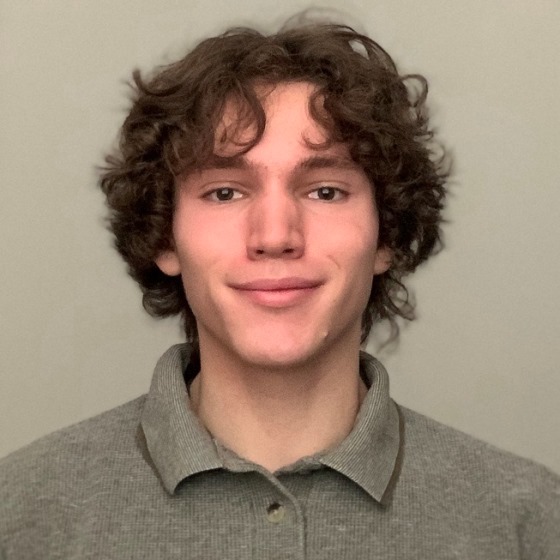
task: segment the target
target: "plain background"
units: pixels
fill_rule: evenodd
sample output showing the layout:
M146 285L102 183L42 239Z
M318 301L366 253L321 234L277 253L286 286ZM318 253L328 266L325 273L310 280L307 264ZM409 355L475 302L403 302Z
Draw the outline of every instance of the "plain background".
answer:
M455 176L446 216L446 250L421 269L410 283L417 295L419 319L402 330L399 347L378 353L390 371L393 395L398 402L506 449L534 459L560 472L559 276L560 78L560 3L556 0L380 0L357 2L344 2L347 21L372 35L394 56L403 72L422 72L429 80L433 121L455 155ZM142 311L139 291L128 277L103 225L104 208L94 169L113 142L127 106L125 82L135 66L146 69L179 56L201 38L241 23L273 32L289 15L310 6L298 0L279 2L249 0L196 2L183 0L20 0L0 2L0 183L1 195L0 246L2 265L0 299L0 456L49 432L134 398L147 391L153 367L161 352L181 338L177 321L154 321Z

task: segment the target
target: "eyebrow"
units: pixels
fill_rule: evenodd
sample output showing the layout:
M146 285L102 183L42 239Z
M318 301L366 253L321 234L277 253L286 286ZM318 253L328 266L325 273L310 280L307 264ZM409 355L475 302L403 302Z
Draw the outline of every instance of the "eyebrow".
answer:
M221 156L213 154L200 165L196 168L201 171L216 169L248 169L250 166L243 155L239 155L228 157Z
M353 160L349 157L330 155L318 155L316 156L311 156L298 163L295 171L308 171L318 169L336 169L353 170L360 169L360 166Z
M349 157L334 155L313 155L299 161L294 170L295 174L306 171L325 169L359 170L360 166L353 160ZM198 168L200 171L216 169L230 169L249 170L255 167L242 155L238 155L229 157L219 156L214 154Z

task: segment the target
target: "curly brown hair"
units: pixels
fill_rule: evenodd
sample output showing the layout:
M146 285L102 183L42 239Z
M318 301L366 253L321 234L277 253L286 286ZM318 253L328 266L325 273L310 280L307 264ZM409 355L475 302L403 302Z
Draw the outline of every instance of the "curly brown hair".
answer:
M106 196L116 248L127 262L130 274L142 288L144 308L153 316L183 315L186 337L195 344L198 338L195 318L188 304L180 277L165 276L155 264L156 257L172 247L172 225L176 177L205 163L214 151L214 134L227 100L233 96L242 101L240 124L255 123L256 133L249 143L239 144L239 153L245 153L259 142L266 124L265 110L255 92L255 84L306 81L318 86L310 102L311 116L329 132L329 142L347 142L352 158L362 167L373 185L379 214L379 243L392 251L391 269L373 279L371 293L362 319L362 343L366 339L374 322L387 318L395 335L398 331L395 317L414 318L414 308L402 279L441 247L441 214L449 168L446 157L436 150L425 107L428 83L421 75L399 75L394 61L379 44L349 27L335 24L312 24L284 30L268 36L249 28L233 28L222 35L204 40L180 61L160 68L146 81L137 69L133 74L133 105L121 129L118 150L106 158L99 183Z

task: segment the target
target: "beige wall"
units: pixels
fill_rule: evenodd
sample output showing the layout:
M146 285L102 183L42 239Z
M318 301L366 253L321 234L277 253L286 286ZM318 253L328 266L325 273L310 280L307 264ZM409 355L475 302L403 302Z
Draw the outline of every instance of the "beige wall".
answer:
M403 331L400 347L392 355L380 354L390 370L395 398L404 404L507 449L535 459L560 472L560 382L557 339L560 328L560 310L558 293L560 222L560 114L557 96L560 89L560 4L555 0L379 0L344 2L349 14L394 55L404 71L421 71L430 79L435 121L456 155L456 176L448 212L447 249L414 278L421 318ZM251 0L210 2L137 0L22 0L0 3L0 182L1 194L0 246L2 261L0 304L0 456L43 434L145 393L156 358L167 346L181 338L176 322L155 322L142 313L139 294L110 247L110 239L102 226L103 204L95 185L94 167L114 137L125 106L125 81L134 65L145 67L167 60L198 38L232 24L251 23L273 27L305 4L297 0L277 2Z

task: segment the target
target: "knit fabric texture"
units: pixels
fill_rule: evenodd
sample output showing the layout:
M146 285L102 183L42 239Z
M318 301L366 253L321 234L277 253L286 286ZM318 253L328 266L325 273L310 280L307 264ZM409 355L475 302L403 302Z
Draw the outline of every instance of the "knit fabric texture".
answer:
M400 406L390 398L387 372L376 359L362 352L360 362L361 374L369 388L351 433L336 447L300 460L273 473L225 448L206 431L191 408L183 376L191 355L189 345L177 345L168 350L157 364L149 394L125 405L45 437L0 461L0 559L5 560L133 560L176 559L225 560L342 560L381 559L560 560L560 477L542 466L500 450Z

